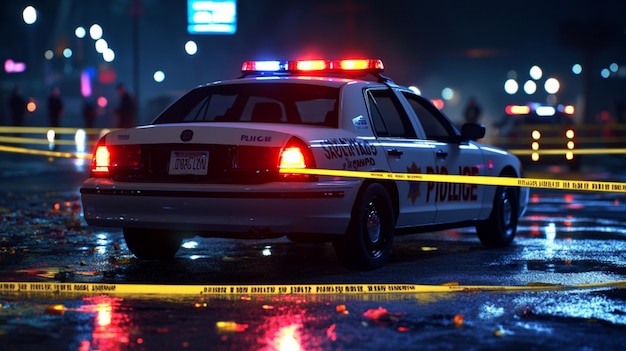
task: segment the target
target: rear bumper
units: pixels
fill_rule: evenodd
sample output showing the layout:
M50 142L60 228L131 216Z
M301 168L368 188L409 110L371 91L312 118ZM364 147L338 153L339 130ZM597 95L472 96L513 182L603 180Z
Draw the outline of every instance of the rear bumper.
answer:
M112 227L143 228L154 228L198 232L217 232L227 234L266 233L273 234L308 233L331 234L342 234L346 231L351 215L352 208L360 182L356 181L325 183L273 183L254 187L236 186L223 186L155 184L146 189L146 184L117 183L107 180L90 178L86 181L81 189L81 194L85 219L89 225Z

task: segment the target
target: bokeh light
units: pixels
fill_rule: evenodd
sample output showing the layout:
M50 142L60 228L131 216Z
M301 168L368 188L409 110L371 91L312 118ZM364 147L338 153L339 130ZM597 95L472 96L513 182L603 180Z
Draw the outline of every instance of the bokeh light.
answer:
M164 72L159 70L159 71L154 72L153 77L154 81L159 83L164 81L165 79L165 74Z
M25 23L29 25L34 24L37 20L37 13L36 9L32 6L28 6L23 10L22 15L23 19Z
M95 41L95 48L97 52L102 54L108 47L108 44L106 40L101 38Z
M605 78L609 78L610 74L610 70L606 68L602 69L600 73L601 77L607 79Z
M191 41L187 41L185 45L185 50L188 55L194 55L197 53L198 47L197 49L197 44L193 41L189 40Z
M548 78L544 84L545 91L550 94L555 94L559 91L560 87L560 85L559 81L555 78Z
M101 26L97 24L93 24L90 28L89 31L90 37L94 40L102 39L103 31Z
M534 81L530 80L527 80L523 87L525 93L529 95L531 95L535 93L537 88L536 84Z
M54 58L54 52L51 50L46 50L44 53L44 57L46 60L50 60Z
M81 39L85 37L86 35L86 31L84 27L80 26L75 29L75 33L74 31L76 37Z
M509 80L505 81L504 88L506 93L510 95L516 94L519 89L519 86L516 80L514 79L507 79Z
M538 66L536 65L530 68L529 74L532 79L537 80L541 79L543 72L541 68Z
M108 62L112 62L115 58L115 54L113 50L109 48L106 48L102 53L104 61Z

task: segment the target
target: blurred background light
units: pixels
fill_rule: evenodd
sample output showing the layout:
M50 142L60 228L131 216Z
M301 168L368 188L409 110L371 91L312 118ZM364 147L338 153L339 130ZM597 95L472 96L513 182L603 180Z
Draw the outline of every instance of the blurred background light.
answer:
M164 81L165 79L165 74L163 71L159 70L159 71L154 72L153 77L154 81L159 83Z
M535 82L531 80L527 80L523 87L525 93L529 95L531 95L535 93L537 88Z
M95 44L95 48L97 52L102 54L108 47L108 44L106 40L101 38L101 39L96 40Z
M441 93L442 98L446 100L450 100L453 99L454 95L454 93L453 89L447 87L443 89Z
M582 72L582 66L579 64L574 64L572 67L572 72L577 75L581 74Z
M197 49L197 45L194 41L190 40L191 41L187 41L185 45L185 50L188 55L194 55L197 53L198 47Z
M22 62L16 62L10 59L7 59L4 63L4 69L6 73L17 73L24 72L26 69L26 64Z
M529 74L532 79L537 80L541 79L543 72L541 68L538 66L536 65L530 68Z
M510 95L516 94L519 89L519 86L516 80L514 79L507 79L509 80L505 81L504 88L506 93Z
M559 81L555 78L548 78L544 84L545 91L550 94L555 94L559 91L560 87L560 85Z
M94 24L90 27L89 32L90 36L93 40L97 40L102 38L103 32L102 27L98 24Z
M75 29L75 33L74 31L76 37L81 39L85 37L86 35L86 31L84 27L80 26Z
M29 25L34 24L37 20L37 13L36 9L32 6L28 6L23 10L22 15L23 19L25 23Z
M115 58L115 54L113 50L109 48L106 48L102 53L104 61L108 62L112 62Z
M607 79L605 78L609 78L610 74L610 70L606 68L602 69L600 73L601 77Z

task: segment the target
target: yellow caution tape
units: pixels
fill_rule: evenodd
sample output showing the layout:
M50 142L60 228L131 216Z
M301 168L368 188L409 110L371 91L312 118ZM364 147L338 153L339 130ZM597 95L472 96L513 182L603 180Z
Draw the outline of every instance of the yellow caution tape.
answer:
M318 175L391 180L398 181L417 181L470 184L501 186L512 186L577 191L613 192L626 193L626 183L617 182L575 180L548 179L536 178L524 178L489 176L477 176L442 174L426 174L356 171L320 169L310 169L290 168L280 170L281 173L307 174ZM91 159L92 155L88 153L61 152L0 145L0 152L8 152L47 156L52 157L84 159ZM621 153L626 153L626 149L615 149ZM563 150L546 150L558 152ZM577 150L578 153L585 150Z
M86 128L64 127L24 127L4 126L0 126L0 134L5 133L15 133L38 134L46 134L50 130L54 130L56 134L75 134L79 130L84 130L88 134L93 134L97 135L114 129L100 128Z
M313 175L334 176L390 180L397 181L416 181L473 184L500 186L518 186L523 187L578 191L611 192L626 193L626 183L617 182L575 180L548 179L536 178L521 178L509 177L432 174L400 173L338 170L289 168L280 170L281 173L309 174ZM55 157L82 159L91 159L92 154L52 151L0 145L0 151Z
M542 149L538 150L524 149L507 149L507 151L513 154L518 155L530 155L534 153L541 155L564 155L570 151L574 157L578 155L597 155L620 154L626 154L626 148L616 148L612 149L604 148L602 149Z
M52 151L37 149L33 149L18 147L0 145L0 151L26 154L35 155L39 155L51 157L65 158L84 159L91 159L92 155L88 153L83 154L79 153L67 152Z
M306 169L291 168L279 170L282 173L309 174L314 175L334 176L390 180L397 181L415 181L438 182L504 186L514 186L534 188L556 189L563 190L607 192L626 192L626 183L616 182L573 180L543 179L535 178L520 178L489 176L472 176L462 175L428 174L402 173L355 171L315 169Z
M0 293L56 293L79 294L140 295L217 295L221 296L230 295L354 295L387 294L440 293L468 292L477 291L494 291L498 292L511 291L535 291L558 290L594 289L605 288L626 289L626 281L612 281L608 282L576 285L538 284L531 284L524 286L499 286L465 285L448 284L440 285L388 284L341 284L275 285L170 285L146 284L74 283L28 282L0 282Z

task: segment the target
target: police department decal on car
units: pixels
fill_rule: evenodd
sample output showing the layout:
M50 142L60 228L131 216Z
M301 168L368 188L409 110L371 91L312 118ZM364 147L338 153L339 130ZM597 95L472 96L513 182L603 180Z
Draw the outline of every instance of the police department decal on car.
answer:
M176 254L183 239L191 237L274 238L286 236L293 241L332 242L341 263L350 268L365 270L379 268L388 261L395 236L452 227L473 226L481 242L488 247L502 247L514 241L519 217L523 215L527 204L528 188L516 187L379 179L288 172L307 169L354 170L377 173L456 174L470 176L520 177L520 160L505 151L477 143L485 134L484 126L468 123L459 129L427 99L383 76L383 62L377 59L347 60L252 61L243 62L241 78L214 82L192 89L153 119L149 128L141 127L113 131L101 138L94 148L90 174L81 187L84 217L89 225L122 228L128 248L139 259L168 259Z

